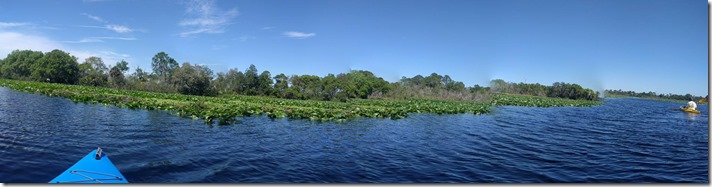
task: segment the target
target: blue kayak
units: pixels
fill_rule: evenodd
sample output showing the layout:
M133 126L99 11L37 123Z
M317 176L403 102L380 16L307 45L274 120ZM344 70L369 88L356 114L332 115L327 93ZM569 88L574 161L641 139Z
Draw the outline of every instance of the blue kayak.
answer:
M91 152L65 171L49 182L50 183L129 183L120 172L111 161L107 155L103 153L102 149L100 148Z

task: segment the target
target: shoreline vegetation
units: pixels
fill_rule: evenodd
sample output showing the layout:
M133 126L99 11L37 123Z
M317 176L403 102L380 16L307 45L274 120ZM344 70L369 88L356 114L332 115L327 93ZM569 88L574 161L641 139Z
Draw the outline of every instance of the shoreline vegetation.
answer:
M259 115L265 115L273 119L287 117L295 119L306 119L323 122L328 121L343 122L347 120L363 117L397 119L405 118L411 113L458 114L462 113L479 114L491 113L492 106L525 106L548 107L566 106L573 107L586 107L600 105L602 101L595 101L577 100L497 93L492 94L490 102L419 99L396 100L376 99L353 99L346 102L284 99L259 96L229 95L213 97L205 96L186 95L177 93L162 93L87 86L0 79L0 86L24 92L67 98L75 102L94 104L112 105L124 108L168 111L175 115L196 120L200 119L209 124L217 123L223 125L233 123L236 117Z
M676 102L680 102L684 103L688 102L691 97L696 103L702 100L700 99L707 98L703 100L706 103L709 96L702 97L700 96L694 96L690 94L683 95L671 94L657 94L654 92L642 92L640 93L632 91L612 90L605 90L605 94L604 94L606 98L638 98L656 100L663 101ZM702 103L704 102L699 102Z
M46 53L28 50L16 50L0 61L0 86L21 91L68 98L76 102L105 104L135 109L166 110L180 116L203 120L207 123L229 124L239 116L264 115L274 118L308 119L318 121L342 121L362 117L401 119L412 113L456 114L460 113L483 114L491 112L493 106L569 107L588 107L603 104L599 93L576 84L557 82L551 85L506 82L500 79L492 80L488 86L475 85L468 87L462 82L453 80L450 76L433 73L427 76L402 77L398 82L388 82L369 71L358 70L321 77L313 75L286 75L281 73L273 77L269 71L258 72L256 66L251 65L243 72L236 68L215 74L209 67L184 62L181 66L165 52L159 52L152 59L152 73L137 67L133 74L126 74L129 69L128 62L122 60L113 65L105 65L101 58L89 57L79 64L76 57L57 49Z

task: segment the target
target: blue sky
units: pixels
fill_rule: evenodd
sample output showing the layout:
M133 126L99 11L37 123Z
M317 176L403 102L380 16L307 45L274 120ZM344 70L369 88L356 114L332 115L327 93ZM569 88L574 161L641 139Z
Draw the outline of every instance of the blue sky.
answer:
M55 48L65 50L78 57L80 63L90 56L100 56L107 65L123 59L128 61L132 72L137 67L150 71L151 57L162 50L181 63L205 64L218 73L235 67L242 71L254 63L259 71L268 70L272 73L324 75L330 73L338 74L353 69L369 70L389 81L397 81L401 76L427 75L431 73L446 74L468 86L485 85L492 79L550 85L554 82L576 83L595 90L617 89L706 96L708 92L708 26L706 1L636 0L367 0L292 1L252 0L208 1L172 0L0 0L0 59L15 49L29 49L47 52Z

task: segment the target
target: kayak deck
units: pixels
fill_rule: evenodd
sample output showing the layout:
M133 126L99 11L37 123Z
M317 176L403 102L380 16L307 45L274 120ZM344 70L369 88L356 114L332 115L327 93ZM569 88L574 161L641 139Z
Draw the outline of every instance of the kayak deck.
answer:
M680 109L681 110L685 112L697 114L700 114L701 112L697 110L695 110L687 109L681 106Z
M108 156L101 151L101 147L96 150L94 150L70 167L65 171L49 182L50 183L129 183L120 172L111 161Z

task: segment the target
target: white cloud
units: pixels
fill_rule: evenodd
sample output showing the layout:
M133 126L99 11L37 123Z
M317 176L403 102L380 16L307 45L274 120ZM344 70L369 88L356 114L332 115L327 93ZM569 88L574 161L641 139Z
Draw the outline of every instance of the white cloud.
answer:
M137 31L126 26L114 24L106 24L108 25L100 26L88 26L84 25L79 27L95 28L99 28L104 29L111 30L118 33L125 33ZM103 23L109 23L109 21L103 19L103 18L86 13L85 13L80 14L86 16L90 19Z
M38 25L32 23L26 22L0 22L0 30L8 30L18 28L34 30L40 29L55 30L60 30L60 28L48 26Z
M125 26L118 25L114 25L96 26L92 26L80 25L79 27L93 28L97 28L110 30L114 31L118 33L126 33L135 31L135 30Z
M111 51L98 51L95 56L100 56L105 62L108 66L109 64L113 65L117 62L124 60L128 62L130 62L130 55L126 54L122 54Z
M89 18L96 21L105 23L108 22L104 20L100 17L91 15L91 14L84 13L80 14L86 16Z
M214 0L201 1L199 0L191 0L186 3L186 13L190 14L191 18L181 20L178 25L185 28L187 30L180 33L180 37L186 37L194 34L209 33L224 33L227 25L232 24L229 22L239 14L236 8L225 11L220 10L215 4Z
M83 38L83 39L76 41L62 41L65 43L92 43L99 42L103 42L105 41L95 38Z
M133 30L125 26L117 25L106 25L105 28L111 30L112 30L119 33L123 33L132 32Z
M87 57L96 56L102 58L106 64L113 64L123 59L131 62L131 56L127 54L122 54L105 50L99 50L95 51L89 50L78 50L64 45L60 42L41 36L30 35L22 33L0 31L0 59L5 58L8 54L14 50L30 50L48 52L55 49L59 49L69 53L71 55L77 57L79 63L83 62Z
M198 29L196 30L187 31L180 33L181 38L182 37L186 37L189 36L193 34L208 33L222 33L222 31L215 30L209 29Z
M93 37L95 38L102 39L117 40L130 40L128 41L136 40L136 38L132 37Z
M131 41L136 40L136 38L130 37L88 37L77 41L64 41L62 42L69 43L89 43L100 42L104 42L104 40L118 40Z
M43 37L37 36L33 36L15 32L0 32L0 58L5 58L8 54L14 50L31 50L47 52L56 49L60 49L63 47L60 43Z
M308 33L300 32L290 31L288 32L284 32L283 35L284 35L291 38L296 38L303 39L315 36L317 34L315 33Z
M14 27L26 26L31 25L30 23L22 22L0 22L0 29Z

